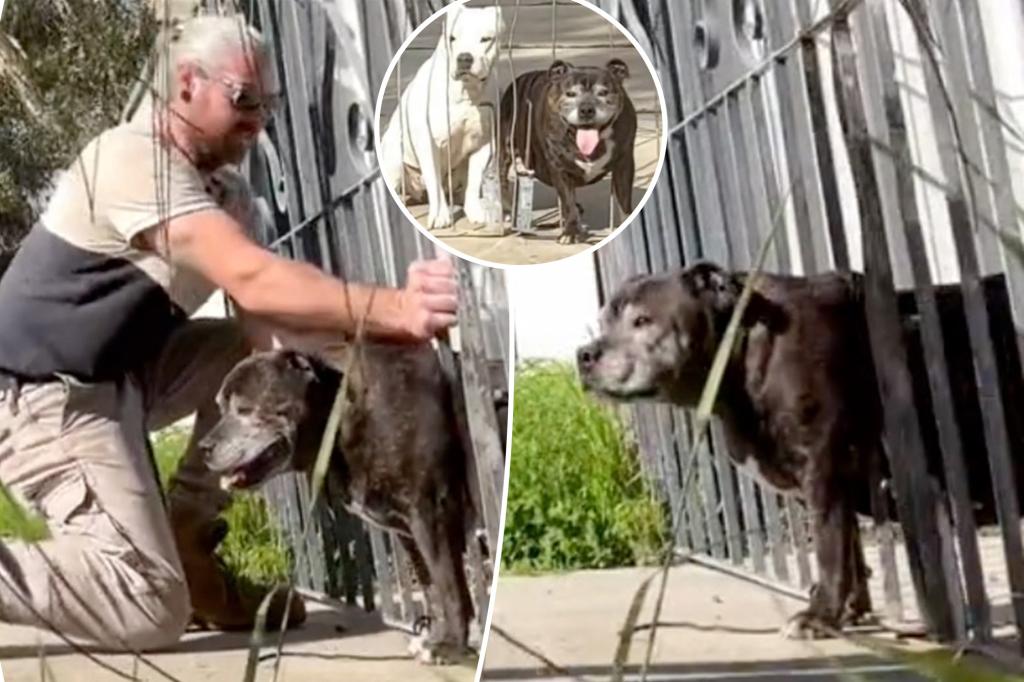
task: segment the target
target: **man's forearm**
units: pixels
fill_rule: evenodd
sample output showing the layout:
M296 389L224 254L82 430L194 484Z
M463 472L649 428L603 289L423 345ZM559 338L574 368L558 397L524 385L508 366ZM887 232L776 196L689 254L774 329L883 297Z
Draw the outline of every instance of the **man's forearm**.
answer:
M412 336L404 323L406 318L401 289L347 283L327 275L312 265L283 259L276 259L254 274L238 297L239 304L247 310L284 327L298 330L348 335L355 335L361 319L365 316L365 332L370 337L398 340L411 340Z

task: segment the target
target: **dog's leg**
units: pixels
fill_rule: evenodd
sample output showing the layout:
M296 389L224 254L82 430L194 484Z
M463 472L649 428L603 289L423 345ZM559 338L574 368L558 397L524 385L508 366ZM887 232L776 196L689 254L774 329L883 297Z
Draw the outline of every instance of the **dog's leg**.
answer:
M424 646L425 650L420 660L424 662L439 663L454 662L468 652L468 620L465 615L460 589L459 576L463 570L461 555L456 562L443 510L438 509L430 521L419 514L414 514L410 520L410 528L416 545L429 573L431 583L434 587L438 606L433 610L441 616L441 622L432 624L430 636ZM463 579L463 588L468 592Z
M428 126L411 137L417 158L420 163L420 168L424 187L426 191L429 205L427 224L428 229L433 229L447 227L452 223L451 210L444 190L441 163L441 152L436 146Z
M872 604L870 596L868 582L871 572L865 560L859 527L854 516L852 530L850 537L851 545L848 552L848 561L851 585L842 620L843 625L865 624L872 621Z
M415 633L409 644L409 652L416 658L425 662L431 662L431 636L443 615L437 613L439 602L436 586L433 582L427 565L414 540L410 536L400 535L399 539L410 559L417 579L423 591L425 602L425 623L414 623Z
M613 169L612 182L612 188L621 212L623 221L629 216L632 211L632 197L634 178L635 174L634 167L634 161L632 153Z
M812 587L809 607L793 616L784 629L785 637L793 639L811 639L831 636L831 632L840 628L840 623L850 590L851 564L848 557L855 518L852 509L843 495L840 483L818 478L805 486L807 497L813 516L813 526L819 581Z
M586 234L582 224L580 213L575 200L575 191L571 186L562 182L555 188L559 195L561 206L562 231L558 239L558 244L572 244L585 240Z
M491 145L487 143L469 157L464 205L464 211L467 219L478 224L484 224L487 220L487 214L481 198L483 179L491 154Z

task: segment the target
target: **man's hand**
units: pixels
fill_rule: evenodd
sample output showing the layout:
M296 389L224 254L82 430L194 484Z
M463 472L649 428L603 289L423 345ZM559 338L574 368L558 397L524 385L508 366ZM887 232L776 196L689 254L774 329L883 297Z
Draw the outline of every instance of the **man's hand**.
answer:
M409 265L405 287L401 292L401 308L405 326L411 336L424 341L428 341L455 324L458 304L456 271L449 257L443 255L435 259L415 261Z

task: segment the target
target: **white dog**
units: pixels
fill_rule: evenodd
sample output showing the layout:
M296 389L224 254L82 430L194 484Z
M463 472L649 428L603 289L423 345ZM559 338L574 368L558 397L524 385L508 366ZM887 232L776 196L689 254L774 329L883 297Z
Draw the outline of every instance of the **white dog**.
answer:
M426 195L429 204L428 229L450 226L454 220L448 198L449 156L453 186L465 179L464 211L469 220L479 223L485 222L486 217L480 194L483 174L490 156L491 112L480 108L487 81L498 58L500 41L505 28L500 8L470 8L458 4L446 14L445 28L431 57L421 65L410 84L406 87L381 139L381 169L385 179L398 194L403 192L403 175L406 199Z

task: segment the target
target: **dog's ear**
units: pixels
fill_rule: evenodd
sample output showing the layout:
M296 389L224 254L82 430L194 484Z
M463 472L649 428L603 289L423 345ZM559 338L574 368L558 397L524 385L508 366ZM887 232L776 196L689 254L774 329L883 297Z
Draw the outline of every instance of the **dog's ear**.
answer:
M701 261L682 271L681 275L683 283L694 296L709 302L713 310L720 312L731 310L738 301L742 288L734 275L724 270L716 264L709 262Z
M607 62L606 69L610 75L618 81L622 81L629 78L629 69L625 62L619 59L615 58Z
M572 68L573 68L571 64L562 60L556 60L550 65L548 73L550 80L559 80L565 77Z
M304 354L294 351L289 350L284 352L284 358L287 365L290 369L296 370L309 379L316 380L316 373L312 359Z

